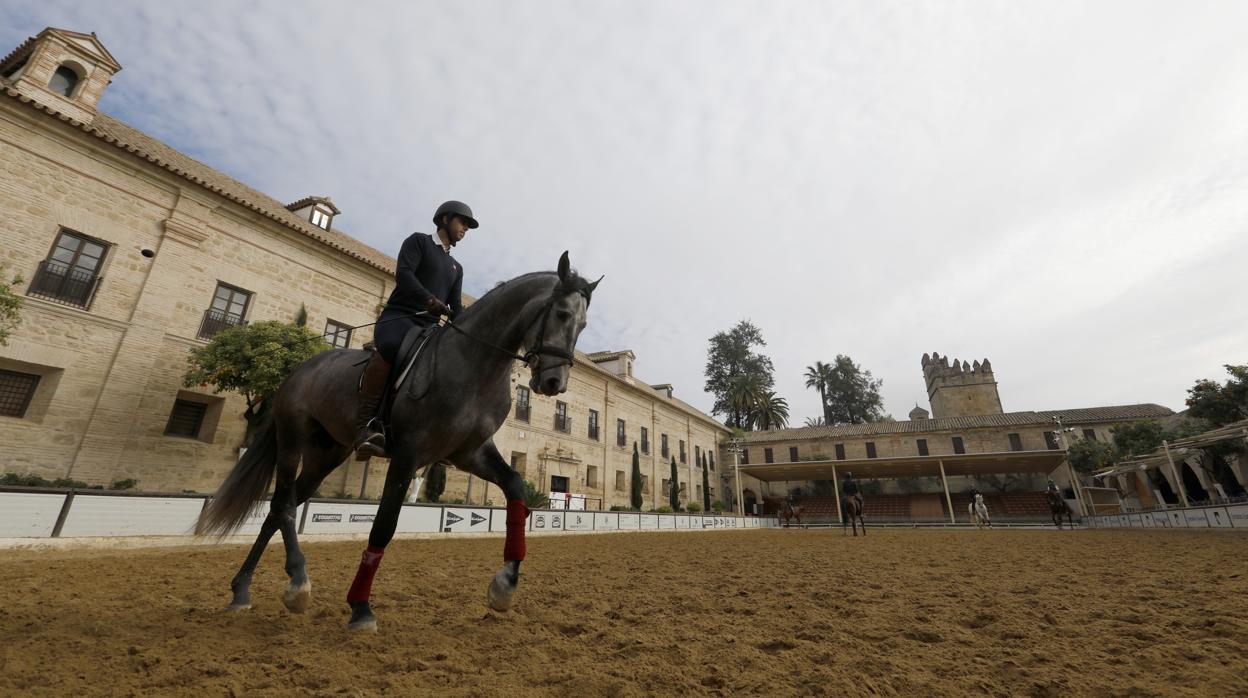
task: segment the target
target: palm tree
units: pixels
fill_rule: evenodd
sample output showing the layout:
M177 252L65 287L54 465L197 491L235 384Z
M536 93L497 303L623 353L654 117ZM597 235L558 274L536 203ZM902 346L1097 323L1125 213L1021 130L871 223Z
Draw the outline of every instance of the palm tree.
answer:
M757 396L751 412L751 423L758 426L759 430L782 429L787 426L789 415L787 401L773 392L767 391Z
M806 418L804 426L807 427L822 427L827 425L826 421L824 417L820 416L821 417L810 417Z
M813 366L808 366L805 375L807 388L814 388L819 391L824 423L830 423L831 419L827 396L827 390L833 376L834 367L821 361L817 361Z
M763 391L761 378L754 374L741 374L732 378L728 397L731 408L729 427L739 427L746 431L752 431L755 426L754 416L756 412L755 407Z

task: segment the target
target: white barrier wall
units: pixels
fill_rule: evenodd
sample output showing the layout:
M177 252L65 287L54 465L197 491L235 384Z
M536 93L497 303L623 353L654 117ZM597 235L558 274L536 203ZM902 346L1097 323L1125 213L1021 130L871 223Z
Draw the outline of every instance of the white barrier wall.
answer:
M1228 506L1208 506L1135 513L1093 516L1085 519L1089 526L1100 528L1193 528L1198 529L1221 528L1248 528L1248 505L1241 504Z
M180 498L133 496L120 496L76 494L60 533L60 537L171 535L185 535L193 532L194 525L205 503L205 499L196 497Z
M0 537L47 537L51 536L67 495L62 494L21 493L0 492Z

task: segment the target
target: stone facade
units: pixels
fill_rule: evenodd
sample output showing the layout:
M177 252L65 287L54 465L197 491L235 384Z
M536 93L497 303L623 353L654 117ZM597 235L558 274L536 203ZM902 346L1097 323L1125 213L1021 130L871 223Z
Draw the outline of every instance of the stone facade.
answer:
M199 335L220 283L250 293L243 320L291 320L306 306L309 327L320 331L329 321L354 326L371 322L393 286L393 259L328 226L312 226L307 204L295 211L96 111L95 102L119 66L92 35L48 29L0 61L0 177L0 266L25 278L14 290L26 295L21 322L0 354L0 370L40 379L23 417L0 416L0 471L70 478L103 485L130 477L150 491L213 491L232 466L244 431L242 397L180 387L189 349L206 343ZM681 480L695 484L691 451L712 449L726 430L710 417L631 378L631 360L614 372L579 354L565 401L572 427L568 433L554 430L555 400L534 396L529 421L511 419L495 438L501 451L512 456L540 489L549 489L551 476L567 477L571 491L602 500L603 506L627 502L628 492L615 489L615 472L630 469L631 447L642 426L687 443L687 463L681 465ZM71 301L30 295L43 264L52 262L55 243L65 232L106 247L93 279L93 292ZM326 479L321 494L377 495L384 481L384 461L364 466L350 461ZM202 423L196 438L166 435L176 400L203 405ZM499 493L458 473L449 475L446 497L499 502ZM59 65L70 65L83 81L68 98L48 90L49 78ZM642 462L651 483L661 482L666 472L653 454ZM590 408L599 412L599 439L590 439L585 423ZM627 448L615 446L615 419L626 420ZM365 328L352 334L348 345L358 348L372 338ZM648 505L667 501L651 484Z

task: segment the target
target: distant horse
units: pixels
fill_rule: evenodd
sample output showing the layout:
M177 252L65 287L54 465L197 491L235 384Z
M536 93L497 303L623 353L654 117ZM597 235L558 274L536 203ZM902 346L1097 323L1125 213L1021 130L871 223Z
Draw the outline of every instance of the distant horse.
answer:
M794 506L791 502L786 499L781 504L777 511L778 523L785 528L789 527L791 521L795 520L799 527L803 526L802 518L803 506Z
M863 535L866 536L865 522L863 518L863 506L857 496L851 495L845 495L842 499L843 534L847 532L847 526L853 529L853 534L856 538L858 534L858 527L860 524ZM855 526L855 518L858 522Z
M985 524L989 527L992 526L986 505L984 502L982 494L976 493L974 501L969 504L968 511L972 522L976 524L978 528L982 529Z
M1073 523L1072 512L1069 506L1065 500L1060 494L1052 492L1048 492L1047 497L1050 508L1053 521L1058 529L1062 530L1061 515L1064 513L1071 528L1073 529Z
M577 339L585 326L591 295L598 282L589 283L572 271L566 251L559 260L558 271L528 273L498 286L462 312L453 325L436 330L415 367L406 372L390 409L389 465L380 502L365 551L346 599L352 611L348 629L376 630L376 619L369 604L372 582L386 546L394 535L406 493L419 466L446 461L501 488L507 501L504 563L489 585L487 601L496 610L508 610L517 585L519 566L525 555L524 531L527 517L524 480L498 451L492 439L511 411L515 360L521 360L530 368L530 389L551 397L566 391ZM274 532L282 531L289 582L282 599L291 612L302 613L310 603L311 585L297 538L297 507L311 496L327 475L349 457L356 432L357 388L366 352L340 348L322 352L302 364L281 385L253 443L233 468L199 519L197 534L227 534L238 529L277 475L270 509L255 543L232 583L231 611L251 608L249 588L257 563Z

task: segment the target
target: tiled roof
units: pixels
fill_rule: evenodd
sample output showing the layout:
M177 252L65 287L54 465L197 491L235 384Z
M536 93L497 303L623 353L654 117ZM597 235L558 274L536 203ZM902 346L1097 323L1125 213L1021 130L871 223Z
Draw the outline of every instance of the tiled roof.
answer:
M329 197L325 196L308 196L284 206L289 210L294 211L313 204L322 204L328 207L336 215L342 213L333 203Z
M624 355L634 353L630 350L622 350L620 351L606 351L594 352L586 354L587 358L596 362L605 361L617 358Z
M50 107L38 103L0 81L0 92L41 110L106 142L142 158L336 250L393 275L395 268L394 259L338 230L323 230L296 216L280 202L178 151L164 143L105 114L98 113L91 124L84 124Z
M889 421L865 424L823 427L807 427L759 432L745 432L744 437L745 442L788 441L844 437L965 430L980 428L1052 425L1054 416L1060 417L1064 425L1121 421L1164 417L1174 414L1170 409L1154 404L1131 405L1046 411L1029 411L962 417L919 420Z

